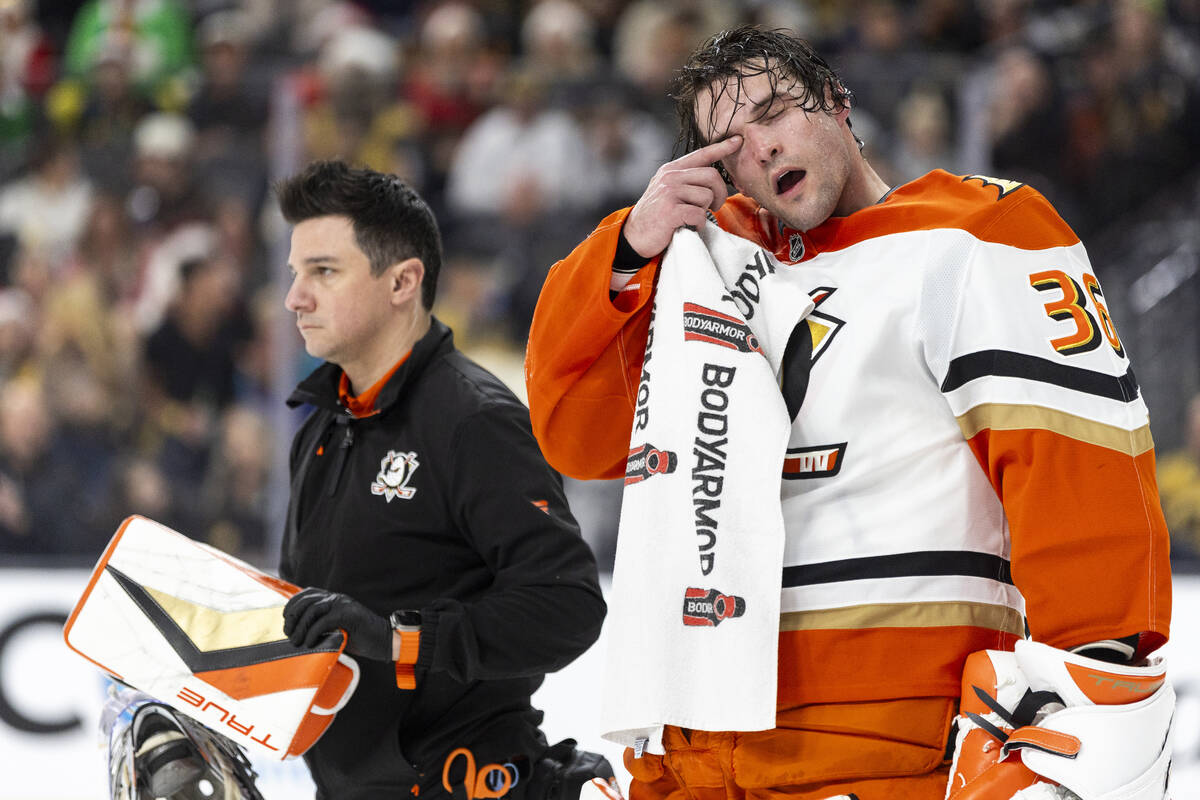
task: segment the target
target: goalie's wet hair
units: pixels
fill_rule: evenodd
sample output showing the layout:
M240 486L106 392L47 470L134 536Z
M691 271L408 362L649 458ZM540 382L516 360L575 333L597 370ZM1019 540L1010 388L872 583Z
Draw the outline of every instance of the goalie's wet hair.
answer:
M751 25L743 25L714 34L694 51L674 78L671 95L675 102L679 131L676 152L678 156L725 137L727 130L718 130L715 116L716 100L723 95L729 95L736 106L743 103L742 81L750 77L767 74L773 95L794 98L795 106L810 112L832 113L850 104L852 95L829 64L804 40L783 29L765 29ZM705 121L697 120L696 97L711 86L716 93ZM783 112L784 105L765 106L755 121ZM865 143L855 135L860 150Z

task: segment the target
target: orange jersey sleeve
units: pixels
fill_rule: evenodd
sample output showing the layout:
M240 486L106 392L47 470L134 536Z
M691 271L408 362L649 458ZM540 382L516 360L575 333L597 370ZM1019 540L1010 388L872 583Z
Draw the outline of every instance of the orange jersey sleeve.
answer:
M624 474L649 321L657 259L645 266L616 298L610 301L612 266L622 226L630 209L623 209L610 215L570 254L551 268L541 293L531 325L524 367L533 431L549 463L564 474L580 479L615 478Z
M1062 649L1142 632L1138 655L1153 651L1167 640L1171 609L1169 539L1157 492L1153 449L1126 453L1046 429L992 430L981 431L968 441L1004 504L1012 535L1012 576L1026 598L1028 622L1033 639Z

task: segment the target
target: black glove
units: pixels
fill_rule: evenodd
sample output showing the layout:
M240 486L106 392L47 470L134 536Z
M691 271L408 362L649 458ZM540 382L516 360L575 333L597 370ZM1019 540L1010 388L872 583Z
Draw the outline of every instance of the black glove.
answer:
M353 655L381 661L392 661L392 629L388 620L376 614L357 601L347 595L310 586L289 599L284 608L284 632L294 647L314 648L324 635L339 628L345 631L347 638L346 651Z

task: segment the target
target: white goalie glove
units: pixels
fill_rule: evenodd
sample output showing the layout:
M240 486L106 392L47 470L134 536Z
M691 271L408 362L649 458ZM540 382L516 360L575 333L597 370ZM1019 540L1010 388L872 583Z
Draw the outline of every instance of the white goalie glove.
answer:
M981 650L969 656L964 670L963 691L954 756L946 800L1040 800L1059 797L1075 800L1162 800L1166 795L1170 759L1169 732L1176 698L1167 678L1165 660L1153 657L1139 667L1111 664L1030 641L1017 641L1015 652Z

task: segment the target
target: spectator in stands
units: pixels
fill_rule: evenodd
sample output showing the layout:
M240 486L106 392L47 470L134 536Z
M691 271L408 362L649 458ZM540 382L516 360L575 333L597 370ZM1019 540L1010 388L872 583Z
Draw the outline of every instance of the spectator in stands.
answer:
M37 105L54 78L56 62L53 45L41 30L33 16L32 0L8 0L0 4L0 182L20 165L26 145L32 140L40 115Z
M626 205L636 200L659 165L669 159L674 135L651 114L637 107L630 87L614 80L594 83L579 99L576 114L582 129L593 170L589 180L594 182L596 196L595 205L604 208Z
M344 29L332 35L320 51L318 63L320 93L304 113L305 154L315 160L341 156L376 169L384 168L389 164L395 143L414 137L421 122L414 106L396 99L401 66L398 42L392 37L365 24Z
M140 346L129 317L129 304L124 302L102 267L111 256L100 251L98 260L87 263L95 269L81 268L82 261L72 261L60 279L52 282L40 304L42 312L38 334L40 356L53 362L66 360L93 379L107 396L105 403L114 424L128 425L134 402L130 388L136 376ZM98 241L101 237L93 236L91 240Z
M188 102L187 113L197 131L197 148L212 156L219 156L226 148L261 150L261 143L269 113L266 87L252 80L247 70L251 53L251 43L243 22L245 14L234 10L214 12L204 19L196 33L201 57L201 71L198 88Z
M27 147L34 134L38 110L33 100L27 96L19 86L14 86L6 80L5 73L6 65L0 61L0 181L5 180L23 165Z
M159 328L145 342L145 438L156 440L155 460L174 484L200 487L207 470L221 412L236 399L236 352L249 331L240 304L237 269L223 259L189 259L180 269L180 290ZM200 512L198 491L177 497L182 510L196 517Z
M235 356L238 345L245 337L247 327L239 299L240 283L236 268L223 259L194 259L185 262L180 269L180 290L161 324L145 343L146 365L153 395L166 403L186 405L188 409L179 413L212 419L235 399Z
M420 23L415 49L409 60L410 66L403 81L402 96L418 108L423 123L424 153L427 161L424 196L437 213L442 211L442 192L453 154L464 131L493 101L494 92L506 66L506 59L491 39L483 14L473 4L453 0L436 5Z
M140 95L165 108L178 108L185 96L184 82L194 63L191 22L187 6L176 0L85 0L73 20L64 53L64 67L67 74L81 78L87 76L102 54L117 51L127 55L132 81Z
M1095 230L1116 217L1138 208L1159 185L1200 164L1200 154L1194 144L1200 139L1200 96L1194 74L1172 61L1170 52L1163 49L1165 17L1160 5L1140 0L1115 0L1109 29L1094 37L1083 56L1084 85L1069 97L1070 141L1066 152L1071 164L1076 189L1084 205L1086 230Z
M97 183L109 189L118 190L126 186L128 181L126 166L133 154L132 137L139 120L153 108L150 102L134 90L128 53L119 47L113 45L95 54L90 69L83 75L64 77L47 93L45 115L59 131L76 139L80 146L84 169Z
M15 288L0 289L0 382L11 381L24 372L34 354L37 318L33 301L25 291Z
M186 260L205 257L212 253L216 235L212 226L210 200L196 172L193 156L195 133L190 121L180 114L161 112L147 115L139 121L134 137L135 156L131 166L132 188L126 196L125 204L143 259L142 275L133 309L134 325L145 336L158 326L168 306L178 291L180 267Z
M987 138L990 145L990 170L995 174L1035 185L1059 209L1068 201L1063 165L1066 134L1063 101L1050 65L1040 56L1025 46L1012 46L1001 51L995 61L995 72L991 81L993 89L987 109Z
M179 484L173 486L169 478L152 457L138 450L128 449L122 452L116 475L116 488L113 495L111 516L118 521L131 514L140 514L176 530L193 535L199 528L193 518L181 510L180 496L196 493L197 486L193 484Z
M600 63L594 40L595 33L593 20L576 0L543 0L531 8L522 21L521 30L522 54L519 65L540 75L547 83L550 102L555 105L572 105L577 93L585 91L600 78Z
M137 296L141 280L138 244L121 198L110 193L101 192L94 195L89 216L79 240L77 248L68 261L65 273L67 283L79 279L95 284L90 291L98 297L101 304L129 327L129 311Z
M549 107L545 76L528 69L514 69L505 77L501 103L478 118L465 133L455 153L447 179L446 196L448 208L460 220L476 220L487 226L502 223L517 227L528 226L540 216L590 208L597 200L595 185L582 173L593 165L584 144L583 132L570 113Z
M252 43L248 31L247 14L234 10L223 10L207 16L198 27L197 38L201 56L201 68L198 87L188 102L186 113L196 131L195 154L198 172L206 176L209 184L218 183L249 198L262 197L267 181L263 142L269 116L268 87L252 76L248 69Z
M32 374L7 382L0 390L0 551L63 555L71 551L78 528L75 517L77 506L71 464L62 458L62 451L53 447L55 425L40 376Z
M0 76L0 96L9 96L10 92L17 90L32 98L40 98L53 82L56 68L55 48L47 36L43 33L34 16L35 0L6 0L0 7Z
M218 424L218 435L203 483L199 488L203 526L196 534L223 551L263 560L274 553L267 554L267 519L270 458L272 448L267 421L260 413L245 405L232 405L222 415Z
M110 502L117 478L117 455L120 449L120 437L128 431L119 429L113 411L125 404L119 394L128 392L129 383L117 388L103 380L101 375L88 369L82 353L63 348L53 357L43 358L47 402L54 421L54 431L48 455L59 490L64 492L57 501L69 504L70 509L61 511L69 527L56 533L63 552L97 556L105 547L121 518L113 518Z
M134 153L132 176L134 185L127 200L128 208L134 222L151 233L163 233L189 222L207 218L208 209L202 187L195 170L194 151L196 137L195 128L185 116L175 113L159 112L143 116L133 133Z
M872 126L872 134L863 138L873 143L881 154L889 151L894 145L890 139L906 97L919 79L931 80L929 51L920 49L913 35L911 14L895 0L871 0L851 21L848 42L839 61L839 73L848 86L854 87L856 106L856 126L861 127L860 118Z
M952 133L952 119L949 104L939 85L916 85L902 98L895 123L896 139L885 159L892 185L898 185L919 177L936 168L956 171Z
M0 188L0 231L12 232L21 246L45 251L59 262L73 252L90 213L93 191L91 184L81 172L77 148L73 141L59 136L46 136L35 146L28 174Z
M495 269L489 277L494 287L473 293L480 304L468 310L467 316L477 321L509 315L507 328L512 341L522 341L546 267L570 244L571 237L586 233L585 219L607 189L601 163L589 149L584 130L571 112L549 106L545 76L527 68L515 68L505 78L502 103L484 114L467 130L454 156L446 183L447 237L452 258L462 251L484 257ZM463 275L479 272L460 268ZM457 296L451 289L447 301Z
M933 52L955 51L966 53L974 52L983 45L989 18L1007 20L1013 13L1027 5L1026 0L994 0L988 3L961 2L961 0L921 0L910 7L911 24L921 48ZM994 34L1000 29L1000 25L993 22L991 29Z
M638 106L652 113L672 130L675 123L673 106L668 94L668 85L675 71L695 46L710 34L733 25L739 20L733 5L714 0L691 2L684 0L633 0L623 10L614 31L613 54L614 70L635 89Z

